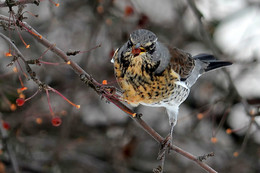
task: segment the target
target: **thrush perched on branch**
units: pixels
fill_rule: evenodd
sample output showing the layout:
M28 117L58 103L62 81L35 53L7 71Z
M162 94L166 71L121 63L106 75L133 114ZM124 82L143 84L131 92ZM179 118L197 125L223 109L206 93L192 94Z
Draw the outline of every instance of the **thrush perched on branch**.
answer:
M140 104L155 107L165 107L168 115L171 128L170 135L170 140L172 137L173 129L177 122L178 111L180 104L184 102L188 96L192 85L193 85L202 74L208 71L233 64L231 62L216 60L214 56L209 54L201 54L194 56L192 56L188 53L176 48L168 48L157 40L157 36L151 31L143 29L139 29L130 34L129 40L121 47L115 51L112 61L114 64L115 75L118 83L123 91L122 96L125 101L131 105L136 106Z

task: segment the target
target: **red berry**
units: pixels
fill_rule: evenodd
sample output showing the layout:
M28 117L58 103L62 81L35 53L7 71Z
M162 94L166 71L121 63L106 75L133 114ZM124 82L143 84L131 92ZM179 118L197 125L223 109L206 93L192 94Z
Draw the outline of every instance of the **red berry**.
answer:
M125 13L124 11L125 15L125 16L129 16L133 14L134 12L134 10L132 6L126 6L125 9Z
M6 122L3 122L2 124L4 129L9 130L10 129L10 125Z
M23 106L25 102L26 101L22 98L17 98L16 101L17 106Z
M62 122L61 118L59 117L56 117L52 118L52 125L56 127L60 126Z

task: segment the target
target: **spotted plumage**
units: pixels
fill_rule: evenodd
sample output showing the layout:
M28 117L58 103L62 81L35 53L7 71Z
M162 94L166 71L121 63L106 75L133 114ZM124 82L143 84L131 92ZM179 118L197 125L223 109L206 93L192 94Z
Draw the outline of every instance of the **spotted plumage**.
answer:
M112 60L114 63L114 69L117 80L123 92L123 99L133 106L136 106L140 104L149 106L160 107L165 107L167 111L172 128L174 127L177 121L178 110L181 103L186 100L190 91L190 87L194 84L202 73L224 66L231 65L231 63L226 61L219 61L214 58L214 56L206 54L201 54L193 57L188 53L176 48L168 48L158 41L156 35L150 31L142 29L139 29L130 34L130 38L123 46L116 50Z

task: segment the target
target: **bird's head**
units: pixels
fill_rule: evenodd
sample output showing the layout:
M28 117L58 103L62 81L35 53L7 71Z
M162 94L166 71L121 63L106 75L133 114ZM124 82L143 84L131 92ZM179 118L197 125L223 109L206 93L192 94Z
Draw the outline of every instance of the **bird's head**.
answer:
M157 36L152 32L148 30L142 29L138 29L130 34L130 38L129 39L123 46L116 50L116 51L114 55L114 59L119 63L126 69L127 69L131 62L134 62L135 58L142 58L144 64L148 70L150 72L154 72L157 74L161 74L167 66L168 66L170 57L169 52L167 48L157 41Z
M148 30L142 29L138 29L130 34L130 37L127 43L127 49L131 51L131 53L134 57L144 53L147 52L151 53L154 51L157 39L157 36L152 32Z

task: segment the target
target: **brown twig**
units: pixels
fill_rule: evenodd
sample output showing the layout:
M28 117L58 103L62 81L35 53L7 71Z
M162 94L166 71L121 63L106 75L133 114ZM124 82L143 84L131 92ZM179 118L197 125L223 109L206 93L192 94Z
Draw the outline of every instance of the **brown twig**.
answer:
M16 52L18 57L21 58L22 62L23 61L27 71L33 81L40 87L44 88L45 86L45 84L39 80L36 76L35 72L33 71L32 70L28 64L24 56L23 55L16 46L8 37L1 33L0 32L0 37L1 37L10 45L12 46L10 47L13 47L15 51Z
M83 82L87 84L99 94L106 94L105 88L104 88L93 78L80 67L80 66L69 59L65 52L64 52L56 46L52 46L55 44L49 42L49 41L38 33L38 32L25 22L17 21L17 22L21 26L34 38L40 43L51 50L54 53L61 58L66 62L70 61L69 65L73 70L76 74L78 74L80 78ZM108 100L112 102L119 107L124 111L129 114L131 118L132 118L151 136L159 143L162 143L165 139L161 136L144 121L142 120L141 115L142 114L137 114L128 108L115 97L112 95L105 95ZM206 164L201 161L197 159L197 157L186 151L185 151L178 147L174 145L170 145L170 148L176 152L193 161L199 165L201 167L207 171L211 173L216 173L216 171ZM0 20L3 20L8 21L8 17L1 15L0 16Z
M244 151L245 148L248 142L248 140L250 136L252 126L255 121L255 117L252 117L250 121L249 126L246 133L244 138L243 141L242 145L239 151L240 154L243 150Z
M213 157L215 155L214 152L210 152L212 153L201 155L203 156L198 156L197 159L201 161L205 160L210 157Z

